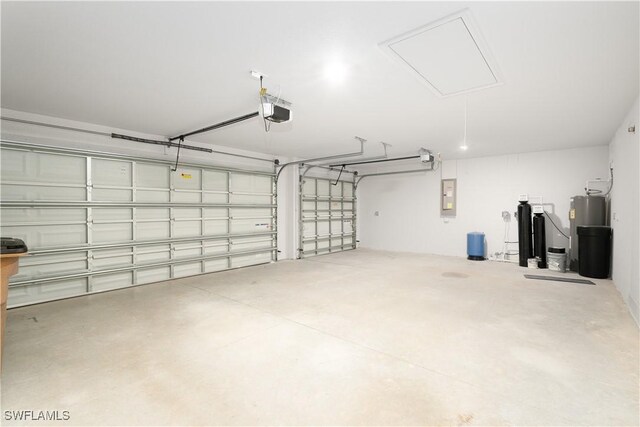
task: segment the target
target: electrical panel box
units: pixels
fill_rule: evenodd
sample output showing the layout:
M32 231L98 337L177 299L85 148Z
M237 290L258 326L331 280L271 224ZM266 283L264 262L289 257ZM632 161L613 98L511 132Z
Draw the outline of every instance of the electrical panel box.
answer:
M456 194L457 191L456 186L456 179L443 179L441 182L441 216L448 217L455 217L457 209Z

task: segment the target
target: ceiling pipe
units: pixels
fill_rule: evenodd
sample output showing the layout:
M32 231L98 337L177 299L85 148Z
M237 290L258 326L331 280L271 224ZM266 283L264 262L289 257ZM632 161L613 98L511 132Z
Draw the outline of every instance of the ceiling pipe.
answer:
M412 159L418 159L422 156L418 155L410 156L395 158L387 158L370 160L364 159L362 161L342 163L340 164L333 164L329 166L333 167L337 167L345 165L345 166L354 165L368 164L373 163L380 163L385 162L398 161Z
M364 154L364 144L366 140L357 136L355 137L360 143L360 150L357 152L328 156L310 159L295 161L286 163L281 166L276 175L276 184L278 181L279 177L282 172L287 166L294 165L300 165L318 161L329 160L333 160L348 157L352 157L359 156Z
M387 148L391 146L392 145L381 141L378 143L382 144L384 150L384 154L382 155L365 158L358 160L361 161L371 161L384 159L388 158ZM327 163L322 166L339 167L344 165L342 164L338 165L336 164ZM358 163L344 163L345 167L347 165L356 164Z
M416 169L400 171L384 172L368 174L359 176L354 185L354 191L358 189L359 184L363 179L367 177L392 175L403 174L415 173L424 172L434 171L435 169L432 162L431 168L427 169Z

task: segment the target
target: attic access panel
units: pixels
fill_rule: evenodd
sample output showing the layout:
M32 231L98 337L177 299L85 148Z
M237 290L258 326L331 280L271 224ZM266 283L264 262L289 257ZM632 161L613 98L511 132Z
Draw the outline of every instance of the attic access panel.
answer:
M381 43L380 46L386 54L397 61L440 97L447 97L496 86L502 84L498 69L469 11L467 9Z

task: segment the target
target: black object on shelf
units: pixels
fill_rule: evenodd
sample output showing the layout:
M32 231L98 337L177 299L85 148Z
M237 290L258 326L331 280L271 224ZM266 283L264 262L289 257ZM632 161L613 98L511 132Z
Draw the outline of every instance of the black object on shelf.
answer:
M577 235L579 236L578 253L578 271L581 276L596 278L608 278L610 273L611 257L612 228L608 226L577 226Z
M24 253L28 251L26 244L22 240L14 238L8 238L2 237L0 240L0 253L5 254Z

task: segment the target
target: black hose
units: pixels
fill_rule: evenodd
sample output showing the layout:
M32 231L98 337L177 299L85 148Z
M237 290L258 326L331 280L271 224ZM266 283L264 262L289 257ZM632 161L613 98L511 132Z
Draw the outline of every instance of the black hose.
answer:
M544 211L545 216L547 217L552 224L565 238L570 239L570 237L565 234L553 221L546 211Z

